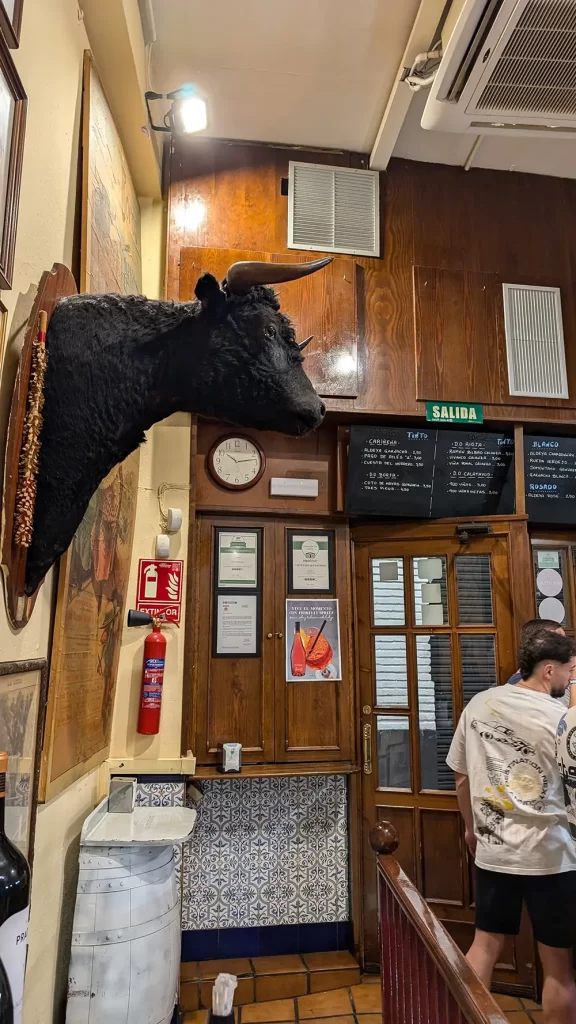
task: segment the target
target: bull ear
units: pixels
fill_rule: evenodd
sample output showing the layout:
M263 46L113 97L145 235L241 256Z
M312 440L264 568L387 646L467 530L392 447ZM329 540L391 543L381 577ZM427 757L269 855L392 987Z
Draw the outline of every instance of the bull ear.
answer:
M223 306L226 301L226 297L220 287L219 283L213 275L206 273L197 282L195 288L195 295L200 301L204 310L211 312L217 312Z

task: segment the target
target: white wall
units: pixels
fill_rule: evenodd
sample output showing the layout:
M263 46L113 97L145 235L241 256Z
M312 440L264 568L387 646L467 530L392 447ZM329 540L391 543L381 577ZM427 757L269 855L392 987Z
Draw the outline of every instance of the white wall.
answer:
M180 627L170 627L166 632L168 640L160 732L156 737L139 736L136 731L143 651L143 640L148 628L124 630L115 701L110 756L114 758L160 759L179 759L181 752L181 733L184 637L184 614ZM182 508L184 513L182 530L171 538L171 558L187 560L190 465L190 417L186 414L177 414L151 428L141 450L137 508L132 562L128 592L128 607L134 607L139 559L154 557L155 536L161 532L158 501L158 489L162 483L178 484L182 488L169 491L165 494L164 505ZM161 298L164 294L164 256L166 241L165 207L163 203L142 199L142 269L143 291L149 298Z
M29 100L13 289L1 296L9 311L9 338L4 361L0 391L0 448L3 452L9 399L20 346L18 329L26 321L39 277L57 261L70 265L73 251L80 128L83 50L89 45L75 0L25 0L21 44L13 56ZM97 772L92 774L39 811L37 826L29 958L24 1014L24 1024L51 1024L59 1020L66 983L68 933L64 927L75 891L76 847L82 822L97 800ZM53 578L43 585L31 622L16 635L7 623L4 602L0 599L0 656L2 660L43 657L47 656L51 623Z

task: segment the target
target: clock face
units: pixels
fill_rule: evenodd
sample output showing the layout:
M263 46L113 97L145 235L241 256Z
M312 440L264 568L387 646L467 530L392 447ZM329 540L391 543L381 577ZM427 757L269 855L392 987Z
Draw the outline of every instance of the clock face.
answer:
M264 456L258 445L252 439L236 436L230 436L219 439L209 455L209 470L216 481L225 487L237 490L249 488L259 480L264 470Z

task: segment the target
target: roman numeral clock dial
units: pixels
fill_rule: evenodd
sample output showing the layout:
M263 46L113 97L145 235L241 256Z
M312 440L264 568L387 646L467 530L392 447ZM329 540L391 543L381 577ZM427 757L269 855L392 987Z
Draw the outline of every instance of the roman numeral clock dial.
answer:
M265 469L265 455L260 445L251 438L238 435L228 435L219 439L212 447L207 458L207 469L213 479L219 486L232 490L239 491L251 488L261 479Z

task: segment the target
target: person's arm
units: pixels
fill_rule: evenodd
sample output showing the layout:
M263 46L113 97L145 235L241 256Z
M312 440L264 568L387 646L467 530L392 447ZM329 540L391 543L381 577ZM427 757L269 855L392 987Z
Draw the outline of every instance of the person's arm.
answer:
M465 840L471 855L475 856L477 841L475 835L469 783L469 779L467 775L455 772L457 800L459 807L465 826Z

